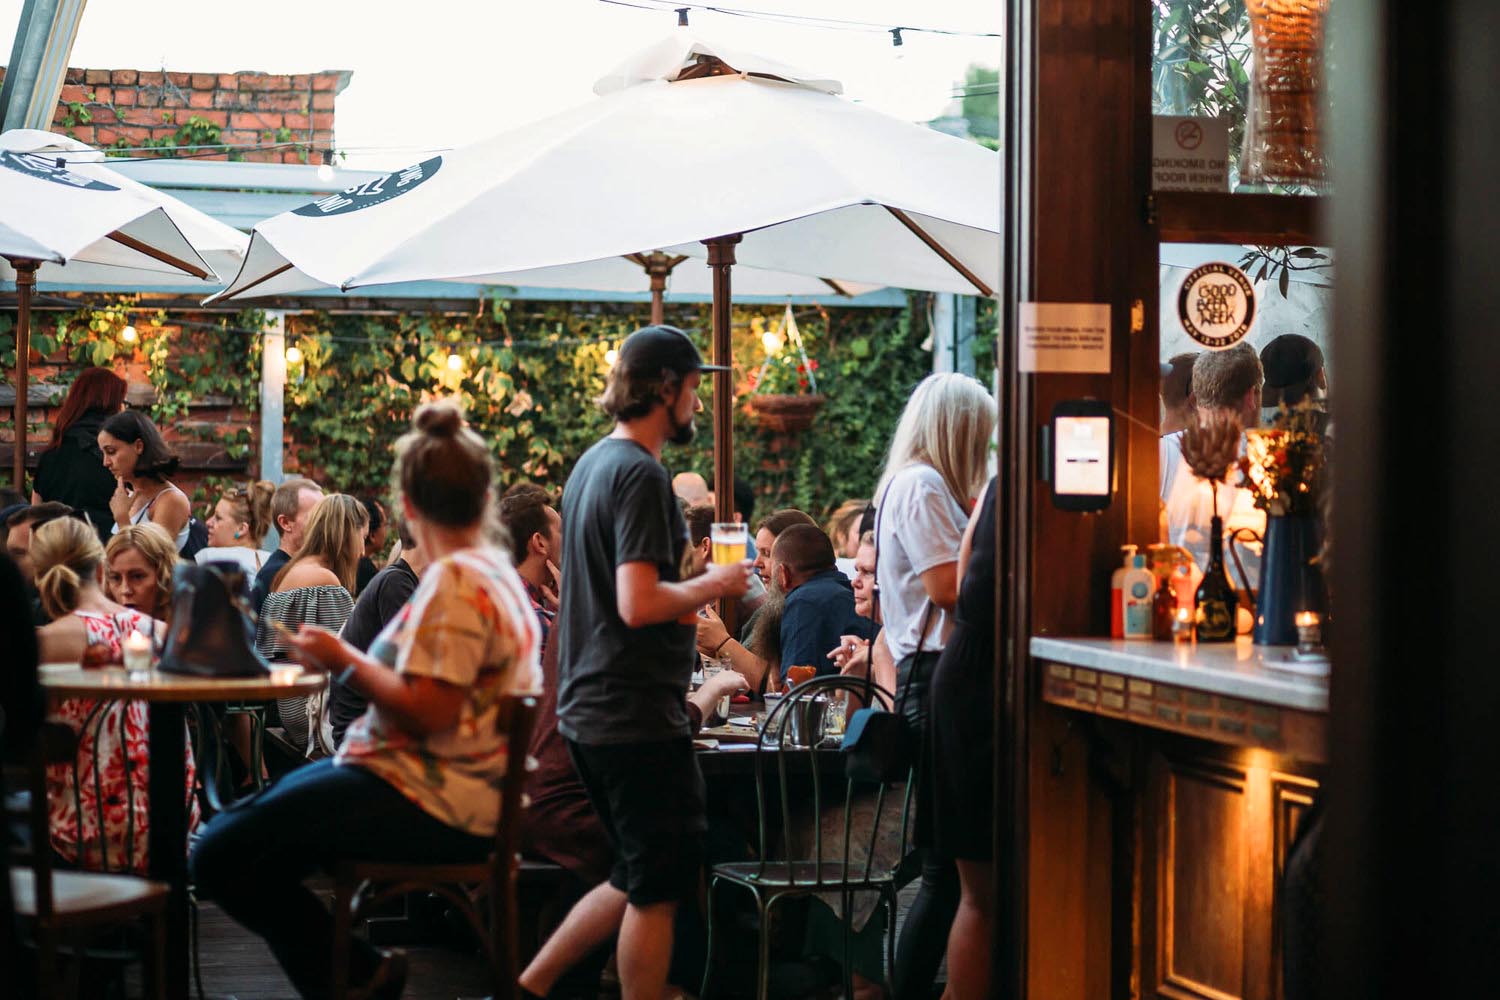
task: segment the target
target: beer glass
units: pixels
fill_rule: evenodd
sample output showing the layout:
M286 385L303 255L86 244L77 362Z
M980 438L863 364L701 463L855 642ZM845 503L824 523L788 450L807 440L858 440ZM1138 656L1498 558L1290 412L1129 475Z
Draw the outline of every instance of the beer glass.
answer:
M747 559L748 527L743 523L713 523L711 527L712 563L723 565L739 563Z

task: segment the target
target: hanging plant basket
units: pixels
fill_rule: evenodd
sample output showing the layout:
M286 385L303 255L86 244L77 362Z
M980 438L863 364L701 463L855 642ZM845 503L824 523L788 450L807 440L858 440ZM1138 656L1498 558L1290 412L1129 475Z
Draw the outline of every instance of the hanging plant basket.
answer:
M799 432L811 427L818 412L827 400L822 394L757 394L748 398L752 418L758 427L780 432Z

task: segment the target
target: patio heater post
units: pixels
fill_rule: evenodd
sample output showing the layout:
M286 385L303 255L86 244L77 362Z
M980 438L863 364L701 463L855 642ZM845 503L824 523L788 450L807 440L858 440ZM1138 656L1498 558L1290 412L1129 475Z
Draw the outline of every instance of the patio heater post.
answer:
M18 296L18 318L15 345L16 350L15 377L13 476L13 487L25 498L31 494L25 487L25 471L27 436L26 422L28 402L31 303L38 261L21 259L11 262L15 271Z
M676 267L684 261L687 257L669 255L660 251L653 251L649 253L639 253L628 255L624 258L641 267L649 277L651 298L650 324L659 325L664 322L664 295L667 279Z
M722 522L734 521L733 495L733 436L732 429L734 381L732 371L716 371L714 375L714 394L713 399L715 511L716 520ZM705 240L713 286L712 327L712 364L732 366L731 323L731 271L735 261L735 247L742 239L742 235L736 234ZM720 601L720 614L731 635L736 634L738 623L733 601Z

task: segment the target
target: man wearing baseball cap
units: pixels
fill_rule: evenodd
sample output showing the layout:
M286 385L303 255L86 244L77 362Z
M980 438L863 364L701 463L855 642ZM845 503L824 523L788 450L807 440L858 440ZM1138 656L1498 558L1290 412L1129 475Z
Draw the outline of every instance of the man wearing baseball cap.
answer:
M1328 387L1323 354L1316 342L1304 336L1296 334L1284 334L1276 337L1266 344L1261 353L1261 361L1264 371L1262 405L1272 416L1282 403L1290 409L1308 398L1318 405Z
M613 432L582 455L567 483L562 502L563 538L560 607L553 631L559 657L558 728L616 853L611 877L577 904L519 979L525 995L546 996L562 972L620 931L616 955L624 998L659 997L667 981L677 904L695 896L700 880L706 824L704 782L693 751L685 702L694 656L696 611L714 599L741 597L747 590L752 564L710 565L705 573L686 582L678 576L689 534L660 455L665 443L688 444L693 440L703 371L724 369L706 365L688 335L670 326L647 326L626 338L598 405L616 421Z

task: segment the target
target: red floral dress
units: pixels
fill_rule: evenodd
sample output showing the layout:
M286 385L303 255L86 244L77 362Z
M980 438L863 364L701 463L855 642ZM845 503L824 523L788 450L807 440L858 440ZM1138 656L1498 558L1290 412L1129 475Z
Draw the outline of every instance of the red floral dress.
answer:
M81 868L94 870L147 872L149 824L148 791L148 705L144 702L73 698L62 701L51 718L68 724L80 737L74 762L48 766L47 783L51 842L58 855ZM153 619L131 610L113 616L74 611L85 627L90 649L89 662L122 663L122 643L132 630L150 634ZM190 745L186 765L189 830L196 828L200 817L194 790L195 768Z

